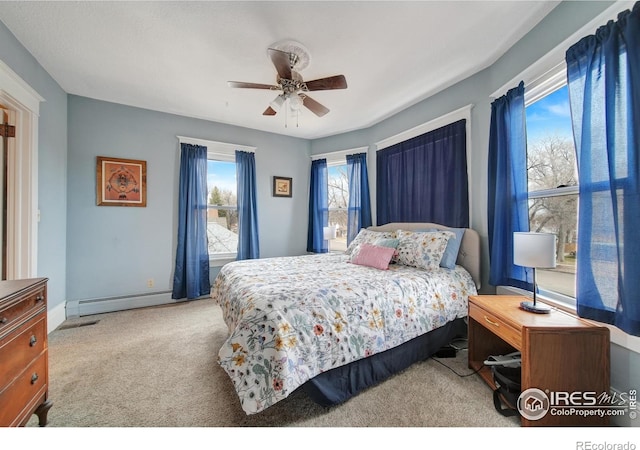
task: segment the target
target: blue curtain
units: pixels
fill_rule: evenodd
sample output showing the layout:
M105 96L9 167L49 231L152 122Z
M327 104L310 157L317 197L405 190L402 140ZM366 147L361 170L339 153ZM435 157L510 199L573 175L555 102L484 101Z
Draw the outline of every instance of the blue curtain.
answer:
M181 148L181 154L178 208L178 233L172 299L192 299L209 294L210 290L207 226L207 147L182 143Z
M434 222L453 227L469 227L469 211L465 120L459 121L377 152L377 182L376 187L377 225L393 222Z
M328 241L324 239L324 227L328 226L328 175L326 158L312 161L310 180L309 215L308 225L307 252L323 253L328 252Z
M367 157L367 153L360 153L346 156L347 163L349 190L347 226L347 244L349 244L357 235L361 228L365 228L372 225L370 198L369 190L367 166L366 161Z
M598 29L594 35L586 36L566 51L568 83L579 173L579 199L577 273L577 311L580 316L615 325L630 334L640 336L640 267L638 260L640 251L640 3L635 3L633 10L620 13L617 21L611 21Z
M529 231L528 207L526 136L524 99L524 82L520 84L492 103L490 129L488 159L488 230L490 269L489 283L494 286L501 285L513 286L528 290L534 289L531 270L513 264L513 232Z
M258 225L257 216L256 183L255 154L252 152L235 151L237 179L238 225L238 241L237 260L252 259L260 258Z

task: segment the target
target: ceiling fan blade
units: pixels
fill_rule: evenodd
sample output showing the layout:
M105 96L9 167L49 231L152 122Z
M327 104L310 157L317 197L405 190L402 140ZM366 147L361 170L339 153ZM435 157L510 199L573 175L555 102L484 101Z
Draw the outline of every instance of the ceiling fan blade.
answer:
M287 79L291 79L292 77L289 53L274 49L270 48L269 47L268 52L270 57L275 67L280 78Z
M340 89L346 89L347 85L346 78L342 75L337 75L335 76L329 77L305 82L306 86L309 91L325 90Z
M269 106L263 113L263 115L268 116L273 116L277 114L277 113L274 109Z
M303 101L304 106L306 107L315 114L319 117L321 117L328 113L330 110L321 104L311 98L307 96L304 96Z
M263 89L267 89L271 90L275 89L279 89L279 87L274 85L262 84L256 83L252 83L233 81L228 81L228 83L229 87L236 88L242 88Z

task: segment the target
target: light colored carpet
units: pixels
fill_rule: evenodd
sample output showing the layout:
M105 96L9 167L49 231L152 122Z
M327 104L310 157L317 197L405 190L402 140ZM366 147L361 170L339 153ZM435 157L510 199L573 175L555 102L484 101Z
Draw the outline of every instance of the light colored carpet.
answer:
M216 361L217 353L228 333L219 307L208 299L167 306L104 314L68 320L49 336L50 366L50 399L54 402L48 417L50 427L414 427L518 427L518 419L501 417L494 409L490 389L477 375L462 377L432 359L417 364L340 405L328 408L317 405L303 391L296 391L290 397L258 414L247 416L242 410L230 380ZM468 374L466 351L459 351L457 357L439 360L461 374ZM95 325L66 328L98 319ZM35 415L27 426L38 426Z

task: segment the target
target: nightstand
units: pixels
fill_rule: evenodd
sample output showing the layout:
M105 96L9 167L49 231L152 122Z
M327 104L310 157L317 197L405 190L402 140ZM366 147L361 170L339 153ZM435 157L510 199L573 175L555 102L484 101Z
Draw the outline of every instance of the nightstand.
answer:
M482 363L491 355L502 355L517 351L521 351L522 361L521 366L522 370L521 381L522 391L535 388L547 393L575 393L594 392L598 394L610 392L610 352L609 329L603 326L598 326L564 312L554 309L548 314L537 314L521 310L519 305L525 298L521 296L489 295L469 296L468 349L469 367L477 372L491 388L495 389L491 369ZM541 418L532 421L522 416L522 426L608 426L608 418L596 416L564 415L548 413Z

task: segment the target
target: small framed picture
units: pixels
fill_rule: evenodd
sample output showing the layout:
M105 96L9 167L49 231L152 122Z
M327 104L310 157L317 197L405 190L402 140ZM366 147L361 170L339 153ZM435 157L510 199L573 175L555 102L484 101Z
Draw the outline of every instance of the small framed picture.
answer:
M146 207L146 161L138 160L115 158L98 156L96 168L97 202L97 206L123 206Z
M273 176L273 197L292 197L292 178L287 177Z

